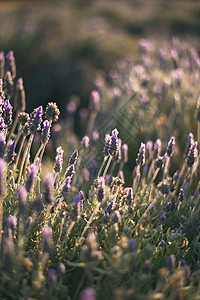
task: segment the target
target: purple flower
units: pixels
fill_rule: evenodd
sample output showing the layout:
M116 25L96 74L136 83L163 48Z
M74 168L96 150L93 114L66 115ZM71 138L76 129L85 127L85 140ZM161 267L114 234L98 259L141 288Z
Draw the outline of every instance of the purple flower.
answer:
M10 139L8 142L7 147L7 152L5 156L6 161L8 164L12 163L15 158L16 154L14 150L15 148L15 141L14 141Z
M19 78L16 85L16 88L14 100L14 108L16 113L24 112L26 108L25 92L23 84L23 79L21 78Z
M66 268L64 264L60 262L58 265L57 269L58 271L58 275L61 280L62 280L66 272Z
M44 183L44 190L43 194L45 202L50 205L54 203L55 199L53 189L53 181L52 174L48 173L46 177Z
M10 215L7 220L8 222L8 226L12 231L13 233L15 229L17 224L17 217L16 216L12 216Z
M89 106L92 111L98 112L100 109L100 96L98 91L94 90L91 93L90 103Z
M33 166L32 164L29 168L28 166L28 174L25 186L26 186L26 190L28 191L29 194L31 192L34 186L35 182L38 172L38 168L37 166L33 164Z
M31 117L29 123L29 129L31 134L35 134L35 132L41 129L41 124L42 120L43 110L42 106L39 107L35 109L34 110L31 114Z
M63 155L64 151L63 151L62 147L58 147L56 150L57 154L55 159L54 170L56 173L60 173L62 169L63 161Z
M166 262L168 268L171 270L173 270L175 268L176 262L176 258L173 254L169 256L167 260L167 264Z
M154 145L153 158L154 159L158 158L156 157L160 155L162 146L162 143L160 139L157 139Z
M13 108L9 101L10 100L6 100L4 104L4 109L3 107L4 113L4 122L6 126L10 126L12 123L12 110Z
M186 162L188 167L192 167L196 160L198 152L197 149L197 142L195 142L190 148L189 152L187 156Z
M151 159L152 152L153 146L153 142L152 141L148 141L146 144L146 155L145 159L147 160Z
M57 283L57 272L53 269L49 269L47 277L47 283L49 284L47 285L51 287L56 285Z
M184 153L185 157L187 157L191 146L194 144L194 137L192 133L191 132L188 136L188 139L185 151Z
M0 118L0 132L4 132L6 127L5 122L4 124L4 120L1 116Z
M50 137L50 131L51 125L49 121L47 120L46 119L43 123L43 128L41 134L41 143L45 144L45 146L48 142Z
M110 216L108 212L106 210L105 213L103 217L103 222L104 224L108 224Z
M104 196L105 182L104 177L100 177L98 180L98 185L97 198L98 202L102 202L104 198Z
M90 174L88 169L87 168L83 168L82 173L84 182L88 182L90 178Z
M15 60L14 53L11 49L7 54L6 56L5 65L5 69L6 73L8 71L11 73L12 77L13 80L16 76L16 69Z
M19 214L20 216L25 214L26 206L27 191L25 187L24 186L20 186L22 187L19 187L16 193L16 198L17 196L18 202Z
M133 199L133 189L131 188L127 188L125 189L126 193L125 200L127 205L130 206L132 205Z
M104 153L105 156L109 156L109 151L111 143L111 137L108 133L105 138L105 142Z
M71 178L69 175L67 178L66 176L64 187L63 185L62 191L63 192L61 192L63 197L65 197L69 191L71 187L70 182L71 184Z
M88 148L89 146L89 144L90 140L88 136L84 136L81 141L81 145L83 148L84 149Z
M1 196L6 192L6 188L5 175L6 164L4 160L0 158L0 196Z
M115 225L115 223L119 223L121 219L121 215L120 215L119 211L115 211L112 217L112 221Z
M145 145L146 144L142 143L141 144L138 155L137 154L136 164L138 165L142 165L140 166L144 165L145 161Z
M4 91L7 98L8 99L9 99L13 96L14 90L14 85L12 77L10 72L6 72L5 78L4 81Z
M5 135L2 131L0 134L0 158L3 158L4 156L6 143L5 142Z
M51 228L52 227L46 226L45 225L42 231L42 236L43 248L43 252L51 252L53 248L53 232Z
M96 300L96 292L93 288L89 287L85 289L81 292L81 300Z
M128 145L127 144L123 144L121 148L121 161L125 163L128 162Z
M60 112L56 104L57 103L49 102L46 107L45 112L45 118L49 121L57 122L56 121L58 120L60 113Z
M65 177L72 177L75 172L75 167L73 163L72 165L71 165L67 168L65 173Z
M71 218L73 221L77 221L80 217L81 207L81 201L79 195L76 195L74 198L73 202L73 206L71 212Z
M180 189L178 199L181 203L184 199L184 194L185 194L183 189Z
M166 223L166 215L164 213L162 216L161 214L160 220L160 224L163 225Z
M118 133L119 133L117 129L115 129L112 131L112 135L110 143L109 154L114 157L117 156L119 148L118 150L118 147L117 139Z
M173 136L168 143L168 144L166 152L168 157L170 157L172 154L174 149L175 143L175 139Z
M33 223L33 219L30 215L27 219L25 226L25 232L28 232L30 229Z
M78 157L78 152L79 151L75 150L70 157L69 160L68 164L69 166L72 165L76 164Z

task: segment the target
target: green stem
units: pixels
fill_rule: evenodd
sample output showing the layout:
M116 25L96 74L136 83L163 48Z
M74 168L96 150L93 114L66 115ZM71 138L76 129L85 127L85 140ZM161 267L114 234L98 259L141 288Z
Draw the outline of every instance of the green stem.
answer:
M15 164L15 168L17 171L17 168L20 156L24 143L24 142L26 138L26 136L23 136L20 146L17 156Z
M10 132L8 139L8 140L11 139L14 132L16 128L18 120L18 117L17 114L13 123L13 125Z
M107 172L113 157L111 156L110 156L104 171L103 176L105 178Z
M108 157L109 156L105 156L102 163L98 173L97 176L97 178L99 178L103 168L105 164Z
M21 178L24 165L27 154L28 156L28 151L30 146L32 143L34 135L32 134L29 138L28 142L25 149L23 157L21 164L18 178L17 185L18 186L19 186Z

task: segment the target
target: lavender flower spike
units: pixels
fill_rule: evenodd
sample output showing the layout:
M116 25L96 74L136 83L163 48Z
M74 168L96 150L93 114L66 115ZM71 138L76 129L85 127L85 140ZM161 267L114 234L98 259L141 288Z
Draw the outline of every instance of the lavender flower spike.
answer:
M192 133L191 132L188 136L188 139L186 147L184 154L185 157L187 157L191 146L194 144L194 137Z
M57 103L49 102L46 107L45 112L45 118L50 121L55 122L58 120L60 113L60 112L56 104Z
M5 140L5 135L2 131L0 134L0 158L3 158L4 156L6 143Z
M111 143L111 136L108 134L106 134L105 140L105 144L104 151L103 151L105 156L109 156L109 151Z
M50 136L50 131L51 125L49 121L47 120L46 119L43 123L43 128L41 134L41 143L45 145L48 143Z
M23 84L23 82L22 78L19 78L16 85L16 88L14 100L14 108L15 112L20 113L20 112L24 112L26 108L25 92Z
M77 221L80 217L81 207L81 201L79 196L77 194L74 198L73 205L73 207L71 211L71 218L73 221Z
M126 163L127 161L128 163L128 145L127 144L123 144L121 150L121 158L122 162Z
M88 136L84 136L81 141L81 147L82 145L83 149L87 149L89 146L89 144L90 140Z
M145 161L145 145L146 144L142 143L141 144L138 155L137 154L136 164L138 165L142 165L140 166L144 165Z
M5 175L6 163L3 159L2 159L0 157L0 198L6 191Z
M31 165L28 169L28 174L26 182L26 186L25 184L27 192L30 193L32 190L34 186L38 171L38 167L37 166L33 164L34 165Z
M40 125L42 121L43 110L42 106L41 106L37 108L32 112L30 121L29 122L29 129L31 134L35 134L36 131L40 130Z
M194 163L196 160L198 152L197 149L197 142L195 142L190 148L186 161L188 167L192 167Z
M79 151L75 150L69 159L69 163L68 164L69 166L73 164L76 164L78 157L78 152Z
M14 150L15 148L15 141L14 141L10 139L8 142L7 146L8 148L7 147L7 152L5 158L6 158L6 162L10 164L11 163L12 163L15 158L16 154Z
M171 137L170 142L169 140L166 152L168 157L170 157L172 154L174 149L175 143L175 137Z
M55 159L54 170L56 173L60 173L62 169L63 161L63 155L64 151L63 151L62 147L58 147L56 150L57 154Z
M43 192L45 202L48 204L53 204L55 200L54 194L53 191L53 179L51 174L48 174L45 179L44 186L44 194Z
M100 177L98 180L98 187L97 198L98 202L102 202L104 197L104 193L105 183L104 177Z
M5 122L4 124L4 120L1 116L0 118L0 132L4 132L6 127Z
M12 123L12 110L13 108L9 101L10 100L6 100L4 104L3 110L4 112L3 118L4 116L4 122L6 126L10 126Z
M61 193L64 198L68 193L71 187L70 182L71 184L71 177L67 176L69 177L66 177L65 181L65 185L64 185Z
M14 53L12 50L8 52L6 56L5 69L6 73L8 71L11 73L12 77L13 80L16 76L16 69L15 60Z
M52 227L47 226L44 226L42 233L43 250L43 252L51 252L53 248L53 232L51 228Z
M119 133L117 129L114 129L112 132L111 142L109 152L110 155L114 157L118 154L118 142L117 144L118 133Z

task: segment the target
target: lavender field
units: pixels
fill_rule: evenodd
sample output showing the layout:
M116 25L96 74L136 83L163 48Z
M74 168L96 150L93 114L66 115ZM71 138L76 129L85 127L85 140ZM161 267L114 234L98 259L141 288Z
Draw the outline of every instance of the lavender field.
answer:
M109 65L91 69L92 81L88 101L84 101L84 93L66 92L70 95L65 103L54 97L30 110L31 106L38 103L40 88L36 89L30 98L25 87L26 77L21 76L19 49L15 47L9 33L1 37L6 46L13 44L13 48L2 48L0 54L0 299L11 300L18 299L35 300L39 299L88 300L141 300L145 299L200 300L200 167L199 154L200 132L200 59L197 36L198 24L193 26L184 30L195 34L191 37L147 35L143 25L134 41L134 55L118 54ZM10 15L21 4L16 1L15 7L2 6ZM189 11L197 7L194 0ZM96 11L102 4L97 1ZM37 98L36 102L30 101L31 97ZM80 8L81 4L78 0L75 4ZM27 53L33 64L34 58ZM70 8L76 10L71 1Z

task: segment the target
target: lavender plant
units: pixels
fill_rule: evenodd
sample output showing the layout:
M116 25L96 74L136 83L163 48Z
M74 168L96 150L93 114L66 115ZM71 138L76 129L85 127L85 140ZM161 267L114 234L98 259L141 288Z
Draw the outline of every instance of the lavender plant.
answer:
M66 153L64 145L56 147L55 160L51 165L51 171L44 175L45 157L45 150L60 113L56 103L50 102L44 111L41 105L29 115L24 111L25 106L20 104L24 94L19 86L23 82L16 79L13 52L9 52L4 65L4 54L0 54L2 82L1 88L0 183L0 293L1 299L158 299L199 299L200 289L200 223L199 214L200 210L199 161L198 142L195 141L196 131L198 141L198 122L195 118L195 107L197 102L197 116L199 107L197 80L200 76L200 60L196 52L174 39L169 45L156 51L149 41L140 41L140 47L142 55L140 65L126 65L126 73L122 64L122 73L111 73L113 83L121 87L98 86L99 91L93 91L91 96L90 111L91 115L88 120L88 128L76 149ZM125 137L132 129L129 118L124 119L124 126L128 125L126 135L114 126L105 132L105 145L96 143L101 134L98 125L106 106L111 106L113 101L117 102L116 97L121 97L121 102L127 103L126 97L135 104L132 117L143 114L144 126L149 126L135 155ZM194 118L191 127L182 125L188 136L182 148L178 132L180 124L175 121L180 114L186 118ZM158 128L154 129L150 118L158 119L163 110L171 121L162 132L155 136L152 131L161 130L163 125L156 123ZM182 97L190 88L190 77L196 78L192 101L186 103L174 94L177 88ZM40 135L41 143L36 151L32 149L36 133ZM102 153L102 160L98 167L93 159L98 152L99 148ZM12 104L15 100L13 112L16 121L12 122ZM138 129L132 124L136 140ZM130 177L127 168L128 163L133 172ZM108 97L111 88L115 98ZM131 164L131 159L134 155L135 164ZM165 71L170 78L164 78Z

